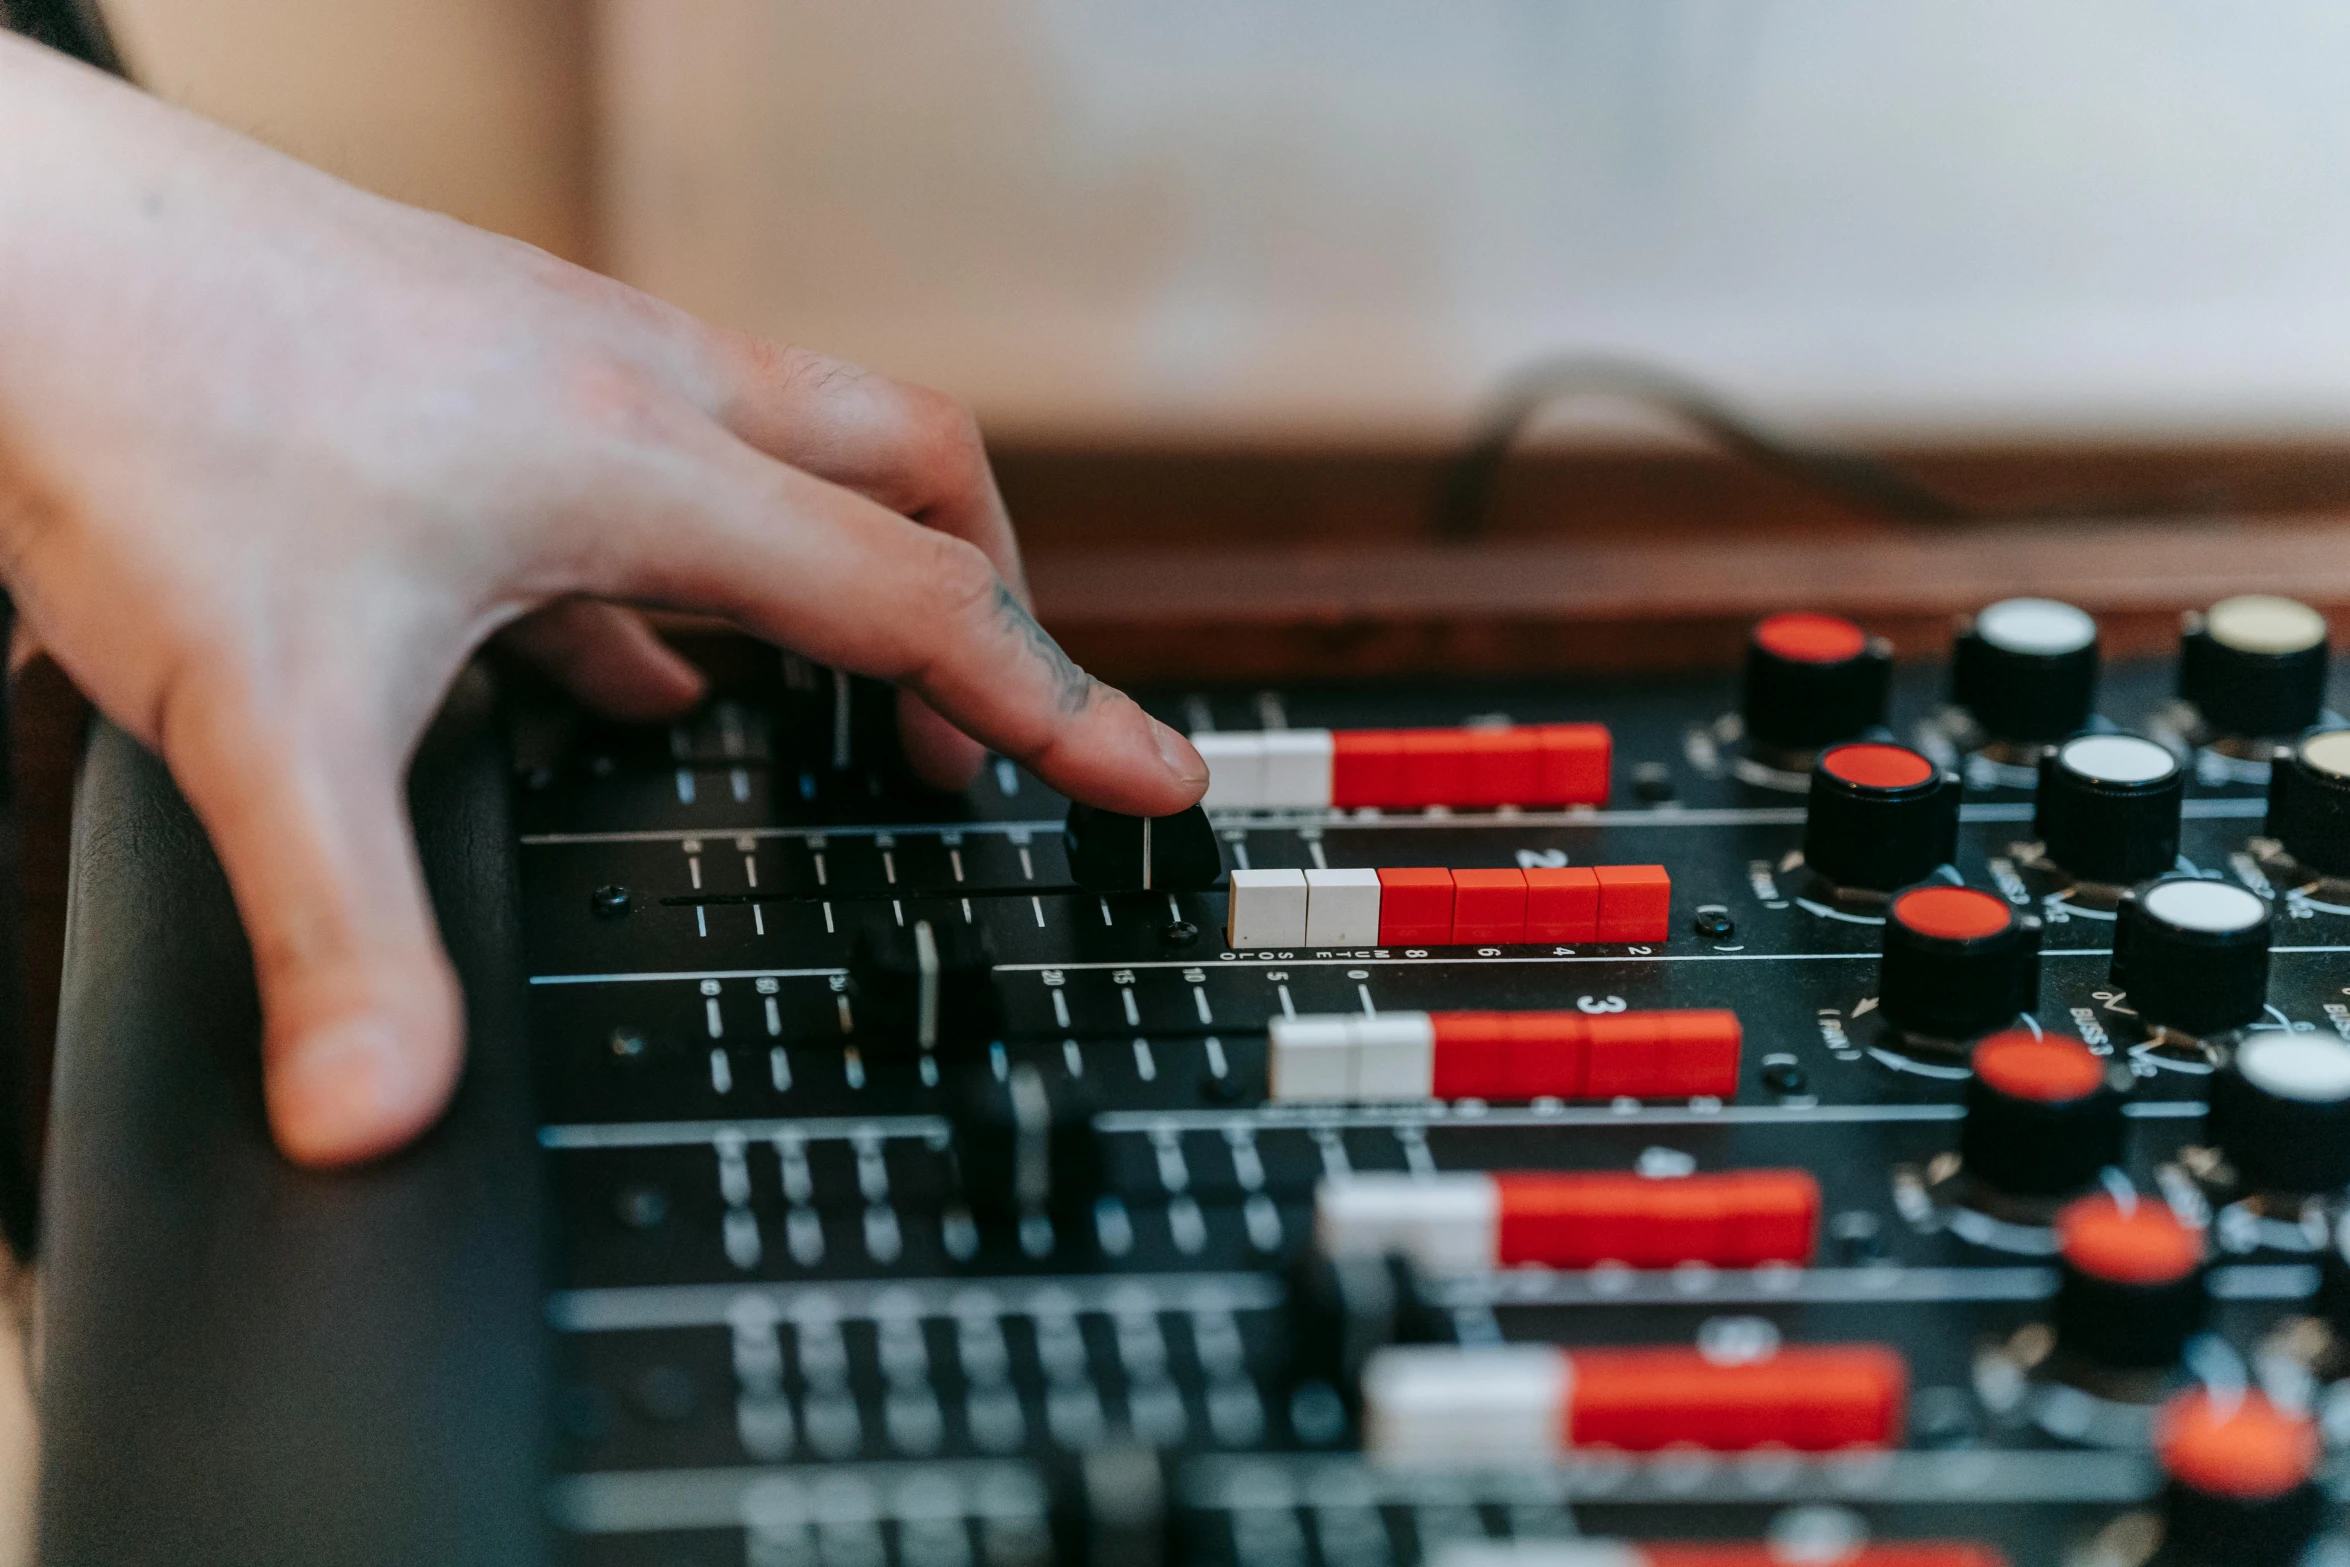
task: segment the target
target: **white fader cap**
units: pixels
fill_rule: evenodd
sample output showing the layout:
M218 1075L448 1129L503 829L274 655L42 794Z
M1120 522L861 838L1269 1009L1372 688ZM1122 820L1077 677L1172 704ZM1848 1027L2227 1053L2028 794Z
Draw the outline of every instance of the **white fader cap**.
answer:
M1376 1462L1450 1466L1553 1463L1562 1445L1574 1374L1568 1356L1545 1344L1506 1344L1481 1347L1475 1354L1463 1354L1451 1346L1399 1346L1380 1350L1370 1358L1363 1373L1364 1449Z
M1334 732L1322 728L1267 731L1202 732L1190 738L1210 770L1210 783L1203 804L1213 809L1306 809L1327 807L1331 803L1335 746Z
M1325 1178L1315 1190L1315 1243L1324 1257L1405 1255L1427 1273L1481 1273L1495 1266L1500 1219L1500 1192L1492 1176L1476 1172L1450 1172L1429 1176L1392 1172L1354 1172Z
M1227 945L1234 950L1296 947L1303 943L1307 926L1308 884L1304 871L1296 869L1236 869L1229 874Z

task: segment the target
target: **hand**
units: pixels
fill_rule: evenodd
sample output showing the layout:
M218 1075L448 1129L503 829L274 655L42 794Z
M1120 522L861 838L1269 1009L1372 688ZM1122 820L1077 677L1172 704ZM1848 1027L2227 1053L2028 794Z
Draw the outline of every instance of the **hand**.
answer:
M950 400L810 353L729 334L523 245L371 197L25 43L0 37L0 571L31 633L105 713L160 753L214 841L251 940L263 1003L268 1111L282 1149L308 1164L360 1161L395 1147L431 1123L454 1085L462 1053L461 1000L434 931L406 822L401 781L419 733L468 654L501 631L585 699L627 718L667 717L696 702L701 680L628 605L704 611L826 663L901 682L909 754L934 782L965 783L990 745L1069 794L1130 813L1171 814L1202 795L1207 769L1185 740L1076 667L1030 616L1013 536L970 417Z

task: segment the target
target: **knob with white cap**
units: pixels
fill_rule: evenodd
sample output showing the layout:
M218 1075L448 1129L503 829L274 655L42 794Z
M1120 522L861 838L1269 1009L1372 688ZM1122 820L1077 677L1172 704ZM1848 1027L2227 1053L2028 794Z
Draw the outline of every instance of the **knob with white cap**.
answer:
M2209 1130L2245 1189L2307 1194L2334 1191L2350 1184L2350 1043L2314 1034L2278 1031L2255 1033L2238 1046L2211 1079Z
M2266 835L2277 841L2297 866L2326 877L2350 877L2350 728L2312 730L2274 756L2270 775Z
M2184 775L2175 757L2161 745L2139 736L2119 733L2077 735L2043 754L2035 803L2035 830L2050 861L2078 880L2105 885L2131 885L2173 869L2177 860Z
M2238 884L2172 873L2130 890L2119 903L2110 976L2143 1022L2195 1037L2214 1035L2259 1021L2265 1008L2272 924L2271 903Z
M1964 628L1952 648L1952 700L1968 713L1988 741L2052 742L2083 729L2091 715L2099 666L2098 631L2093 618L2072 605L2048 599L2020 598L1999 601L1980 611Z
M2322 708L2328 661L2328 627L2322 615L2304 603L2267 595L2239 595L2184 617L2178 694L2196 709L2211 739L2287 736L2315 724Z

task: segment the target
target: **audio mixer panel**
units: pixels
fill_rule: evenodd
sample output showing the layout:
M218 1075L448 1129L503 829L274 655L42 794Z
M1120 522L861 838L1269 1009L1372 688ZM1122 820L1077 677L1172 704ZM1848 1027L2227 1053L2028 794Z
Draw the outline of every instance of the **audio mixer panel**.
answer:
M1958 634L1954 666L1893 668L1882 645L1832 616L1769 618L1738 678L1145 693L1215 769L1207 811L1147 824L1078 809L1003 760L956 796L910 785L890 740L888 692L786 660L671 731L613 730L525 701L512 720L532 1057L554 1229L561 1464L548 1504L577 1563L1191 1562L1269 1567L1625 1561L1943 1564L2337 1560L2335 1446L2350 1438L2350 1280L2337 1241L2350 1141L2350 737L2327 703L2324 623L2292 603L2235 600L2189 620L2179 659L2099 670L2089 617L2043 600L1995 605Z

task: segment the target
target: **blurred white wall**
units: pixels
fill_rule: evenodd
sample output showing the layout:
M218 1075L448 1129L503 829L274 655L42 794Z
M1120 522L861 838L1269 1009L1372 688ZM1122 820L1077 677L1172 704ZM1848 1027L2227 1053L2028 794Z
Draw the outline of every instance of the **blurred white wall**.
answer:
M956 389L999 428L1057 437L1428 435L1449 429L1496 374L1539 350L1600 346L1668 359L1784 415L1880 436L2350 433L2350 9L2335 0L1973 0L1181 0L600 0L603 259L622 275L695 310Z

